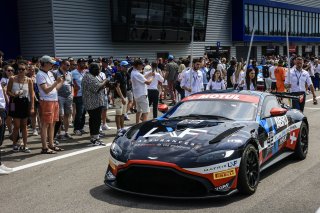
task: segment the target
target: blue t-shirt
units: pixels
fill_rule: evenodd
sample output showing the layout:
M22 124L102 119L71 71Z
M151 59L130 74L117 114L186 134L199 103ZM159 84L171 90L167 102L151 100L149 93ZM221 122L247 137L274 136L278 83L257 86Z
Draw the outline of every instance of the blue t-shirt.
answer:
M76 69L71 72L71 73L73 81L74 93L74 97L81 97L82 95L82 90L81 83L84 76L86 72L87 71L80 72Z

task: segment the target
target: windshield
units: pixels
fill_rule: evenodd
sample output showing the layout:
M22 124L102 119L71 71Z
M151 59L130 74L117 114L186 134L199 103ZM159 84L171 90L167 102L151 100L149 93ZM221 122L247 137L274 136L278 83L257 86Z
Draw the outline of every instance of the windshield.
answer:
M257 108L257 104L253 103L243 102L239 101L219 100L197 100L193 101L181 102L173 109L169 111L166 117L171 119L185 117L197 117L210 118L225 119L241 121L249 121L255 118Z

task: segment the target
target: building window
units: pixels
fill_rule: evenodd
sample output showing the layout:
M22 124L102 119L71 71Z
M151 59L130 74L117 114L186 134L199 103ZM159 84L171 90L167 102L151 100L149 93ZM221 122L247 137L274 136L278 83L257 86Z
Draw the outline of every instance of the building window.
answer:
M134 0L130 1L124 0L111 0L112 24L112 35L113 41L130 41L153 42L191 42L191 37L192 25L195 29L194 41L205 41L208 7L208 0Z
M289 30L289 36L312 37L320 37L320 13L306 12L307 11L290 10L282 8L269 7L265 6L249 4L245 4L244 7L245 30L245 34L251 34L255 26L256 28L256 35L286 36L287 20L288 18Z

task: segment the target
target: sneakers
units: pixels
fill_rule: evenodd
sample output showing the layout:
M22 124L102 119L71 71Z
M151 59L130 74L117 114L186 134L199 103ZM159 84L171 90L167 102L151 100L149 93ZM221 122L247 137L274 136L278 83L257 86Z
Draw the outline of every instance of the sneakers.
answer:
M101 132L99 133L99 137L103 138L107 136L105 133Z
M18 145L14 145L13 148L13 152L18 152L19 150L19 146Z
M0 174L8 174L14 170L11 168L6 167L5 165L1 164L0 167Z
M22 147L22 145L19 149L20 152L31 153L31 150L27 147Z
M65 133L64 137L67 139L68 139L72 140L73 138L69 133Z
M57 139L61 141L66 141L68 139L63 135L59 135L58 134Z
M32 133L33 136L38 136L39 135L37 130L35 128Z
M111 128L106 124L102 125L101 124L101 129L104 130L110 130Z
M75 130L74 133L74 135L78 136L82 136L82 132L79 130Z
M127 114L124 114L124 120L125 120L129 121L130 119Z
M90 132L88 132L83 129L79 131L83 134L88 134Z
M103 141L99 139L97 139L91 138L90 141L94 146L105 146L105 142L104 144Z

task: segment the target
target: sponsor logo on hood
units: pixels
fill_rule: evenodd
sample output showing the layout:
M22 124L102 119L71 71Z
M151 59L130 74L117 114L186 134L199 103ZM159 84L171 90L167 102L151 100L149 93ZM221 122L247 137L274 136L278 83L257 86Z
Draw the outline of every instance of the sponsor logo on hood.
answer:
M209 174L222 171L231 169L239 167L240 165L241 158L237 158L239 159L236 159L221 163L212 165L210 166L201 167L195 168L185 168L186 170L199 173L202 174Z

